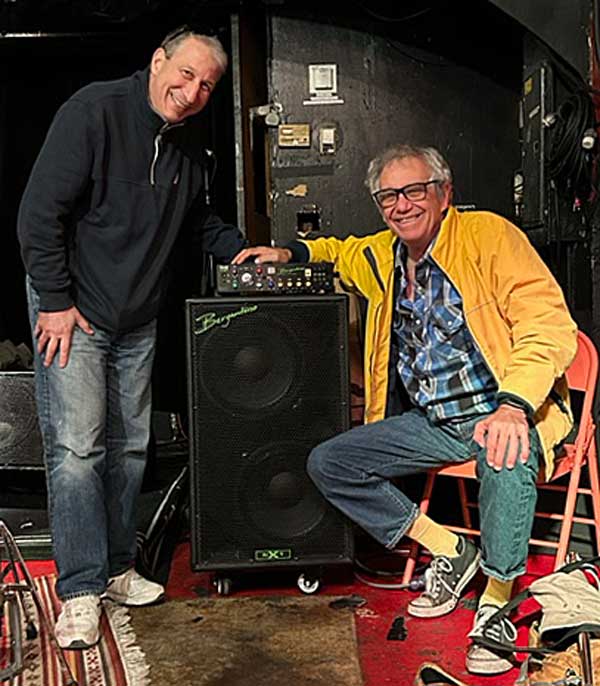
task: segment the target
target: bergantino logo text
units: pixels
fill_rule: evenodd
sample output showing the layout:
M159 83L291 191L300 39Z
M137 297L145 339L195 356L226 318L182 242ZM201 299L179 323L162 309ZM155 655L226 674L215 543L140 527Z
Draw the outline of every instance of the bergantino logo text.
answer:
M222 328L227 328L232 320L238 317L254 312L258 309L258 305L244 305L238 310L224 314L219 314L215 312L209 312L195 318L194 321L194 335L202 335L218 325Z

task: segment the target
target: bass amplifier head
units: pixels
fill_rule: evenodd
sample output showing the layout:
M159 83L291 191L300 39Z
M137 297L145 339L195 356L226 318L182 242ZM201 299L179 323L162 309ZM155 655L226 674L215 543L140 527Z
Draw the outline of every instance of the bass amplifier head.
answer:
M190 300L186 305L190 423L192 565L196 570L246 568L265 566L308 566L351 561L353 552L352 535L348 522L323 499L306 474L306 459L314 446L350 427L347 331L347 297L342 295L273 298L234 298Z
M35 397L35 384L33 372L0 372L0 469L43 469L43 451L42 440L39 428Z

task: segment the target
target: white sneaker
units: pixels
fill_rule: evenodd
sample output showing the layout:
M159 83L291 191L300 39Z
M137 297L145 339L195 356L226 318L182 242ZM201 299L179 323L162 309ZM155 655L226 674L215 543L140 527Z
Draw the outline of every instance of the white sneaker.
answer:
M500 608L487 604L480 607L476 612L473 629L468 635L472 642L468 649L466 660L466 668L469 673L489 676L503 673L515 667L514 654L506 651L495 651L477 643L479 638L488 638L505 645L511 645L516 647L517 629L507 616L493 621L488 621Z
M109 579L105 596L117 603L128 606L140 606L149 605L158 602L164 598L164 587L160 584L151 581L146 579L139 574L132 567L125 572Z
M55 626L55 633L59 646L64 649L83 649L91 647L99 641L100 635L99 623L102 609L100 597L96 595L87 595L70 599L64 602L59 616Z

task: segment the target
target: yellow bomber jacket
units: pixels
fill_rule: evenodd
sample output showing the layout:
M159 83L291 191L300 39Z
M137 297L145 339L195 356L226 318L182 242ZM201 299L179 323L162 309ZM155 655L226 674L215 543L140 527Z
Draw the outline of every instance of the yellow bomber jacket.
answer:
M519 398L528 405L544 451L547 476L552 473L555 446L567 436L573 424L565 371L575 355L577 344L577 328L569 313L561 290L551 273L520 230L504 218L489 212L460 213L451 206L444 220L431 254L433 258L461 294L466 324L496 380L501 393L508 393ZM365 418L367 424L385 417L388 393L391 334L394 306L394 255L396 236L386 229L370 236L341 239L333 237L301 241L308 249L311 261L332 261L344 285L365 297L368 302L364 352Z

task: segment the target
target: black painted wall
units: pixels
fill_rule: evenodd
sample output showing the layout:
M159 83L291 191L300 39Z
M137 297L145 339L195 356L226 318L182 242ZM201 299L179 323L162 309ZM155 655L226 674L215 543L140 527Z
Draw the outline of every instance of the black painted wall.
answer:
M315 203L321 211L322 232L339 236L369 233L381 226L381 219L371 201L363 181L369 160L388 145L405 142L437 146L448 159L455 173L455 202L512 216L512 179L520 161L518 109L522 75L521 29L488 3L472 1L463 3L434 3L431 11L404 22L379 21L363 13L345 17L341 25L339 17L310 16L280 12L270 17L271 47L269 98L280 105L282 123L309 123L311 128L311 148L286 148L277 146L277 128L270 129L271 171L272 237L282 243L294 236L297 212ZM303 105L308 96L308 64L335 63L338 67L338 93L344 104ZM334 155L319 154L318 131L322 124L335 124L339 148Z
M588 42L587 37L590 32L590 23L594 2L590 0L534 0L490 0L496 5L516 19L533 34L537 36L580 73L583 78L587 79L589 72Z

